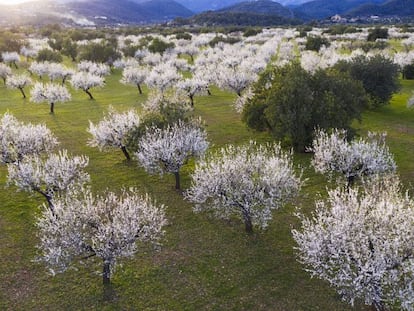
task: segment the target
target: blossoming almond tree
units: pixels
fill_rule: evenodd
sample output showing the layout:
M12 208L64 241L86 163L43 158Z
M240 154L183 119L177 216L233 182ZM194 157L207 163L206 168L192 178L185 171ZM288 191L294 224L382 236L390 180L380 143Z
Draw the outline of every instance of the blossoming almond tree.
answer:
M96 125L89 121L90 126L88 130L93 136L88 142L89 146L97 147L101 150L113 147L121 149L127 160L130 160L130 155L126 147L128 135L134 128L138 127L140 123L140 119L137 113L132 110L122 113L117 113L111 106L106 117Z
M22 161L8 164L8 185L14 184L19 189L32 193L35 192L40 194L47 200L48 206L53 213L54 211L54 198L65 193L74 188L82 187L85 183L89 181L89 174L84 171L89 161L88 157L84 156L78 156L70 157L65 149L57 154L52 154L46 159L37 155L25 157Z
M122 71L122 76L121 83L134 85L138 88L139 94L143 94L141 85L145 82L145 81L149 73L148 69L144 67L127 67Z
M232 216L240 217L244 221L246 232L252 233L254 224L264 229L272 218L272 210L278 209L286 202L297 195L302 183L300 177L296 176L291 159L291 154L283 152L279 144L264 146L252 142L248 145L239 147L231 145L221 149L213 155L198 162L192 177L192 185L186 195L187 199L196 204L193 211L198 212L210 210L219 218L227 219Z
M18 53L16 52L2 52L1 57L4 63L9 64L13 64L16 69L18 69L17 63L20 61L20 57Z
M102 261L102 279L104 285L109 285L111 276L113 274L118 258L134 256L138 249L138 243L151 242L157 244L164 233L163 226L167 223L163 205L158 206L146 195L140 196L134 188L124 192L119 196L111 191L104 196L93 196L88 190L73 192L54 201L54 209L53 213L49 208L44 208L37 222L39 230L40 241L39 248L42 254L40 260L46 263L53 274L63 272L69 268L73 262L77 260L81 261L94 256L99 257Z
M0 120L0 163L12 163L21 161L25 156L36 155L51 152L55 148L58 143L57 139L47 127L43 124L37 124L35 125L30 123L26 124L18 120L12 115L6 112Z
M312 160L312 164L317 172L329 174L338 173L343 174L347 181L348 187L352 185L356 178L382 173L391 173L396 171L396 165L394 159L388 148L385 144L385 134L369 133L367 140L362 138L349 142L346 139L346 131L342 130L334 129L331 135L321 130L317 130L313 144L313 146L308 150L314 152L314 157Z
M71 95L65 86L60 85L52 83L43 84L41 83L36 83L31 91L31 101L37 103L46 102L50 104L50 113L53 114L54 112L54 107L55 103L68 101L71 99Z
M19 74L15 75L10 75L6 81L6 85L8 88L15 89L19 89L24 99L26 98L26 95L24 91L24 88L32 83L32 81L28 75L24 74Z
M3 79L3 83L6 85L7 78L12 74L12 71L10 67L2 63L0 63L0 78Z
M299 260L313 276L328 281L338 292L344 300L353 305L356 300L361 300L378 311L387 310L386 307L408 310L413 310L414 304L414 283L413 279L414 267L414 202L408 195L401 193L398 178L377 178L364 185L362 189L341 187L329 191L327 200L316 201L316 209L311 218L299 212L298 216L301 221L301 229L291 231L297 244Z
M177 89L182 91L187 95L190 100L192 108L194 105L194 96L198 94L207 94L208 84L208 82L202 79L196 78L198 77L194 77L190 79L185 79L178 82L176 86Z
M73 74L70 81L71 85L76 89L80 89L84 91L89 97L92 101L94 98L92 94L91 95L90 89L96 87L103 87L104 85L104 80L105 79L100 76L91 74L87 72L80 72Z
M139 142L138 150L135 155L140 165L147 171L151 173L157 173L162 174L166 172L174 174L176 183L175 187L178 191L180 188L180 168L192 157L198 157L204 154L208 147L208 143L206 139L206 132L201 128L200 124L185 123L181 120L172 125L168 125L165 129L160 129L155 127L147 129L145 133L142 137Z

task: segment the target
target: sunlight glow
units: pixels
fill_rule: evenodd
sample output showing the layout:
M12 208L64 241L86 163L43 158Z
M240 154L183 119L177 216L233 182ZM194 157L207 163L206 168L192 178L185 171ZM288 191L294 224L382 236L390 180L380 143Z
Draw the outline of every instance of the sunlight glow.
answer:
M25 2L34 1L32 0L0 0L0 5L15 5L20 4Z

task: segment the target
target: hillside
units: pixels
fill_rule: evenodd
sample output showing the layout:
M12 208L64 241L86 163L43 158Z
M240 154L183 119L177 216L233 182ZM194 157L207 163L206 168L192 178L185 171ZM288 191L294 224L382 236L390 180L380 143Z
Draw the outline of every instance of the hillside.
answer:
M96 24L144 24L169 21L177 17L188 17L194 14L192 12L180 4L172 0L152 0L139 3L131 0L119 0L115 1L105 0L78 1L74 0L60 2L56 1L35 1L13 6L4 6L0 5L0 24L26 24L39 25L49 23L62 23L86 26Z
M356 16L366 16L370 15L389 16L414 16L414 1L410 0L391 0L381 4L368 4L357 8L348 12L347 15Z
M293 18L283 17L279 15L271 14L263 14L251 12L252 13L242 12L219 12L209 11L191 17L186 19L177 19L173 22L178 25L192 25L215 26L266 26L289 25L297 25L302 23L302 21Z
M219 12L245 13L253 13L269 15L277 15L282 17L293 18L293 12L289 9L281 5L280 3L269 0L260 0L256 1L247 1L236 4L219 10Z
M358 7L364 4L371 3L382 3L386 0L317 0L315 1L307 2L298 7L293 9L295 16L299 18L310 19L323 19L332 16L336 14L342 14Z

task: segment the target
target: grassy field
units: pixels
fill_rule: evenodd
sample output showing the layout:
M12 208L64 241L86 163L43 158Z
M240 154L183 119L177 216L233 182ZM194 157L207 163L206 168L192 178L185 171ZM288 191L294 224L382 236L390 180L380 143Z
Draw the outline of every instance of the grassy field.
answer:
M90 101L85 93L72 91L73 98L71 102L56 105L54 115L50 115L48 105L32 103L22 99L19 90L8 90L0 83L0 113L10 110L19 120L45 123L59 139L61 148L67 149L73 154L86 154L90 159L89 171L94 192L102 192L108 189L117 191L123 187L135 186L167 206L168 225L162 248L156 251L144 246L133 259L124 260L112 279L117 297L109 303L102 299L101 276L95 271L100 270L100 262L92 259L85 265L79 265L74 269L53 277L48 274L45 267L35 262L37 238L34 221L43 199L39 196L18 192L12 187L6 188L6 167L0 167L0 219L0 310L346 310L350 309L326 283L309 277L296 260L293 240L289 231L299 224L292 214L296 206L311 212L315 194L325 190L325 178L314 173L309 167L309 155L295 155L295 161L304 168L305 176L308 180L296 202L276 212L268 230L249 235L244 234L244 225L238 221L222 221L192 212L192 207L174 188L173 176L150 176L134 162L126 163L120 150L104 154L86 145L88 121L99 121L110 104L120 111L130 107L139 109L146 97L138 95L135 88L119 84L120 74L117 70L107 80L106 88L92 90L96 100ZM409 188L414 172L412 156L414 149L414 111L408 110L405 105L414 83L404 81L402 91L394 97L390 105L374 112L365 113L361 124L354 124L362 135L368 130L387 131L389 145L396 158L403 181ZM263 142L272 140L267 134L256 133L246 128L230 104L234 99L233 95L213 89L213 96L196 98L195 113L205 119L212 149L228 143L243 143L253 139ZM189 176L194 164L190 162L183 170L183 188L189 187ZM365 310L364 306L355 306L355 310Z

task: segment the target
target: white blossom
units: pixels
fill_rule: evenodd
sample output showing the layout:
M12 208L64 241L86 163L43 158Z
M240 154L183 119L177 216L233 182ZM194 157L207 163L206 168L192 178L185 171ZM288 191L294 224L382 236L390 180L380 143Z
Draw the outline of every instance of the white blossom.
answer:
M313 276L328 281L338 292L343 299L353 305L358 298L368 305L372 305L376 310L385 310L385 306L413 310L414 306L414 291L413 286L414 258L413 254L414 242L414 201L406 195L401 194L398 179L394 178L376 179L369 184L365 184L363 189L352 189L340 188L329 191L327 200L316 201L316 209L311 217L298 213L302 227L298 230L292 230L293 236L297 244L299 260Z
M12 71L10 67L2 63L0 63L0 78L3 79L4 84L6 84L7 79L12 73Z
M54 105L57 103L62 103L71 100L71 96L67 88L64 86L52 83L48 83L44 84L40 83L36 83L33 87L31 91L31 101L36 103L40 103L45 102L50 104L50 113L54 114Z
M199 157L204 154L208 147L208 143L206 139L206 132L201 128L199 124L195 124L191 123L187 124L182 121L180 121L172 125L169 125L164 129L154 127L147 129L145 134L140 138L138 150L135 155L140 165L147 171L151 173L157 173L162 174L166 172L174 174L176 179L176 189L180 189L180 179L179 172L181 167L192 157Z
M195 203L194 212L211 210L216 217L226 219L232 216L240 217L244 222L247 232L251 232L254 224L262 228L266 228L272 218L272 211L279 208L290 199L296 196L302 184L300 177L296 177L291 158L291 154L283 152L279 144L263 146L252 142L248 145L238 147L231 145L221 149L210 157L199 161L192 176L192 185L187 194L187 198Z
M163 93L169 88L173 87L179 80L181 76L174 67L164 64L160 64L153 68L148 75L146 79L146 83L148 87L156 89L162 93Z
M179 90L183 91L189 98L191 103L191 106L194 106L194 96L199 94L203 95L207 94L208 84L208 82L195 76L196 77L194 77L190 79L185 79L180 81L176 84L176 88Z
M99 148L101 151L110 148L121 148L128 161L130 157L126 147L127 139L132 130L139 126L140 122L140 119L137 113L133 109L123 113L117 113L111 106L107 115L96 125L89 121L89 132L93 137L88 141L88 145Z
M20 62L20 57L18 53L16 52L2 52L1 55L1 57L4 63L8 64L12 64L16 67L14 68L18 68L17 63Z
M125 67L122 73L122 76L121 83L127 84L131 84L137 87L140 95L141 93L142 95L142 84L146 82L145 81L149 73L148 69L145 67Z
M54 208L53 199L56 195L61 195L73 189L79 188L89 181L89 174L84 171L89 161L88 157L84 156L78 156L70 157L65 149L56 154L50 154L46 159L37 155L27 156L18 162L8 164L8 184L14 184L20 190L31 192L36 192L44 196L48 202L49 208L53 211Z
M8 113L5 113L0 121L0 161L3 163L9 163L21 161L25 156L32 155L38 155L44 153L51 152L58 143L56 138L48 128L43 124L39 124L35 125L30 123L26 124L17 120L14 116Z
M105 196L93 196L89 190L85 189L80 192L75 192L54 201L54 212L45 207L37 221L37 226L39 230L40 243L38 247L41 252L40 261L45 262L53 274L63 272L69 268L74 260L84 260L91 257L96 256L102 260L103 283L108 284L113 273L118 259L124 257L131 257L138 251L139 247L138 243L151 242L157 244L164 234L163 227L167 224L163 205L158 206L146 195L141 197L134 188L124 192L119 196L112 192L108 192Z
M338 173L343 174L350 186L356 178L383 173L393 173L396 169L396 165L392 155L385 143L385 134L369 133L367 140L362 138L349 142L346 139L346 131L342 130L334 129L331 135L321 130L316 131L315 138L313 141L313 146L308 150L314 152L314 156L312 160L312 164L317 172L328 174Z
M19 74L15 75L11 75L7 78L6 82L6 86L9 88L14 89L19 89L24 99L25 97L26 99L26 95L24 91L24 88L32 83L32 81L28 75L24 74Z
M103 87L104 85L104 79L100 76L94 75L87 72L79 72L74 74L73 74L70 81L71 85L76 89L80 89L87 93L90 99L93 100L93 96L90 91L91 88L99 87Z
M102 77L110 74L110 68L108 65L101 63L97 63L89 61L81 61L77 66L79 71L83 72L87 72L93 75Z

